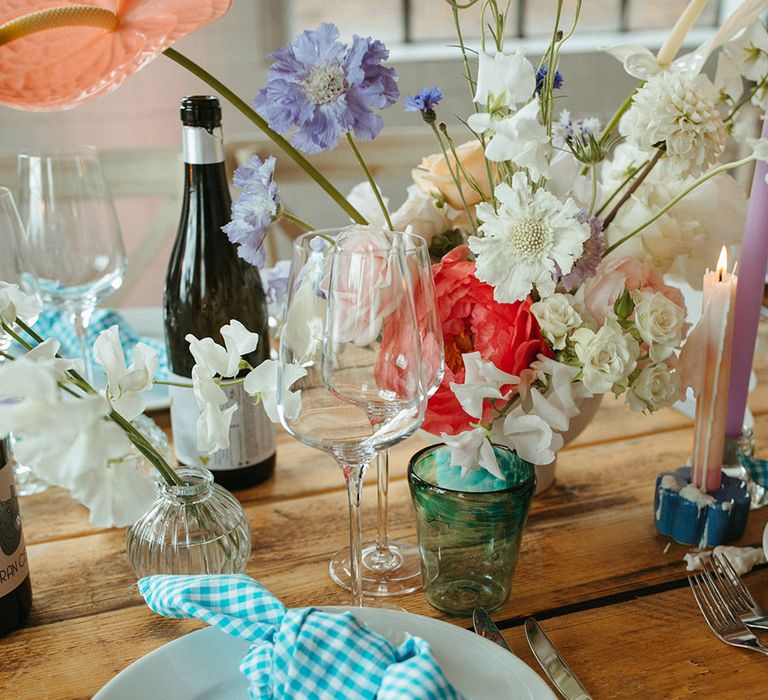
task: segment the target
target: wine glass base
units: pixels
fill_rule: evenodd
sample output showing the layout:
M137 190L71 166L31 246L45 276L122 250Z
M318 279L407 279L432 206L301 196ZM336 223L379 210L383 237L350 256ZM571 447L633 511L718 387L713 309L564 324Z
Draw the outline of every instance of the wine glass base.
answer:
M14 476L16 484L16 494L19 496L28 496L37 494L43 492L49 488L49 484L36 476L28 466L20 465L17 461L14 465Z
M422 589L421 564L417 546L401 542L390 542L388 552L381 553L377 549L375 543L363 543L363 564L362 579L364 595L379 598L409 593ZM333 556L329 565L329 572L333 581L346 590L350 590L350 577L349 548L344 548ZM390 607L385 605L376 607Z

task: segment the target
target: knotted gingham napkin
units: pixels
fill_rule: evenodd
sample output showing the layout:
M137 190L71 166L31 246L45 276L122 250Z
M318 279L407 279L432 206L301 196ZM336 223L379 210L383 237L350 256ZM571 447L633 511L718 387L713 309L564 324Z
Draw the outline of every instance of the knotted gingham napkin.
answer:
M255 699L317 700L354 698L361 700L459 700L463 697L455 691L438 666L426 641L413 636L396 648L380 635L367 629L349 612L339 613L324 612L311 607L289 610L265 588L246 575L210 575L188 576L157 575L140 579L138 588L151 609L161 615L172 618L196 618L219 628L231 636L251 641L250 650L240 664L240 670L250 681L249 695Z
M92 353L93 345L100 332L118 324L120 338L127 364L133 362L133 349L140 340L158 352L159 363L156 379L168 380L168 364L165 344L154 339L140 337L118 312L110 310L95 309L86 332L87 343ZM40 316L32 328L44 338L54 338L61 343L60 353L63 357L76 358L80 356L79 344L73 327L62 312L46 309Z

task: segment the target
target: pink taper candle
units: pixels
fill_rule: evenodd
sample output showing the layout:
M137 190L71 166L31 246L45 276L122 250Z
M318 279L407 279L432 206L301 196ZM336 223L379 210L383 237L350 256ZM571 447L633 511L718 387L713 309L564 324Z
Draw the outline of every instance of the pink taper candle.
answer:
M751 190L740 262L738 268L739 279L734 320L733 360L731 367L726 434L730 437L739 437L742 433L750 380L764 290L766 270L768 263L768 185L765 178L768 173L768 164L757 160ZM762 138L768 138L768 120L763 123Z
M705 331L706 355L699 360L704 362L703 383L697 396L694 426L694 446L692 462L692 482L703 491L712 492L720 488L725 437L728 390L732 351L733 319L738 280L734 274L727 272L727 254L724 246L715 272L707 270L704 276L703 287L703 305L701 322Z

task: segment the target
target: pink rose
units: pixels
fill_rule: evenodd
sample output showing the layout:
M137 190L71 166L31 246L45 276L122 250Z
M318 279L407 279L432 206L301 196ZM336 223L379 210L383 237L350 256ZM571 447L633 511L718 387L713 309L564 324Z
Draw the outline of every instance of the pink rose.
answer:
M659 292L680 307L685 308L683 297L679 290L664 283L662 274L653 266L630 256L603 260L597 268L595 276L587 280L584 286L584 301L586 309L597 322L602 324L607 316L612 314L615 301L625 288L631 292L642 289Z

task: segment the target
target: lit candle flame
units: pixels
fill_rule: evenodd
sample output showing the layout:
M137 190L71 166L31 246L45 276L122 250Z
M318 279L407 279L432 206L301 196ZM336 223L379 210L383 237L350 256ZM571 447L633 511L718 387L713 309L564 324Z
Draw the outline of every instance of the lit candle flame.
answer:
M718 260L716 270L718 275L718 279L722 280L724 274L727 270L727 264L728 260L727 251L725 246L723 246Z

